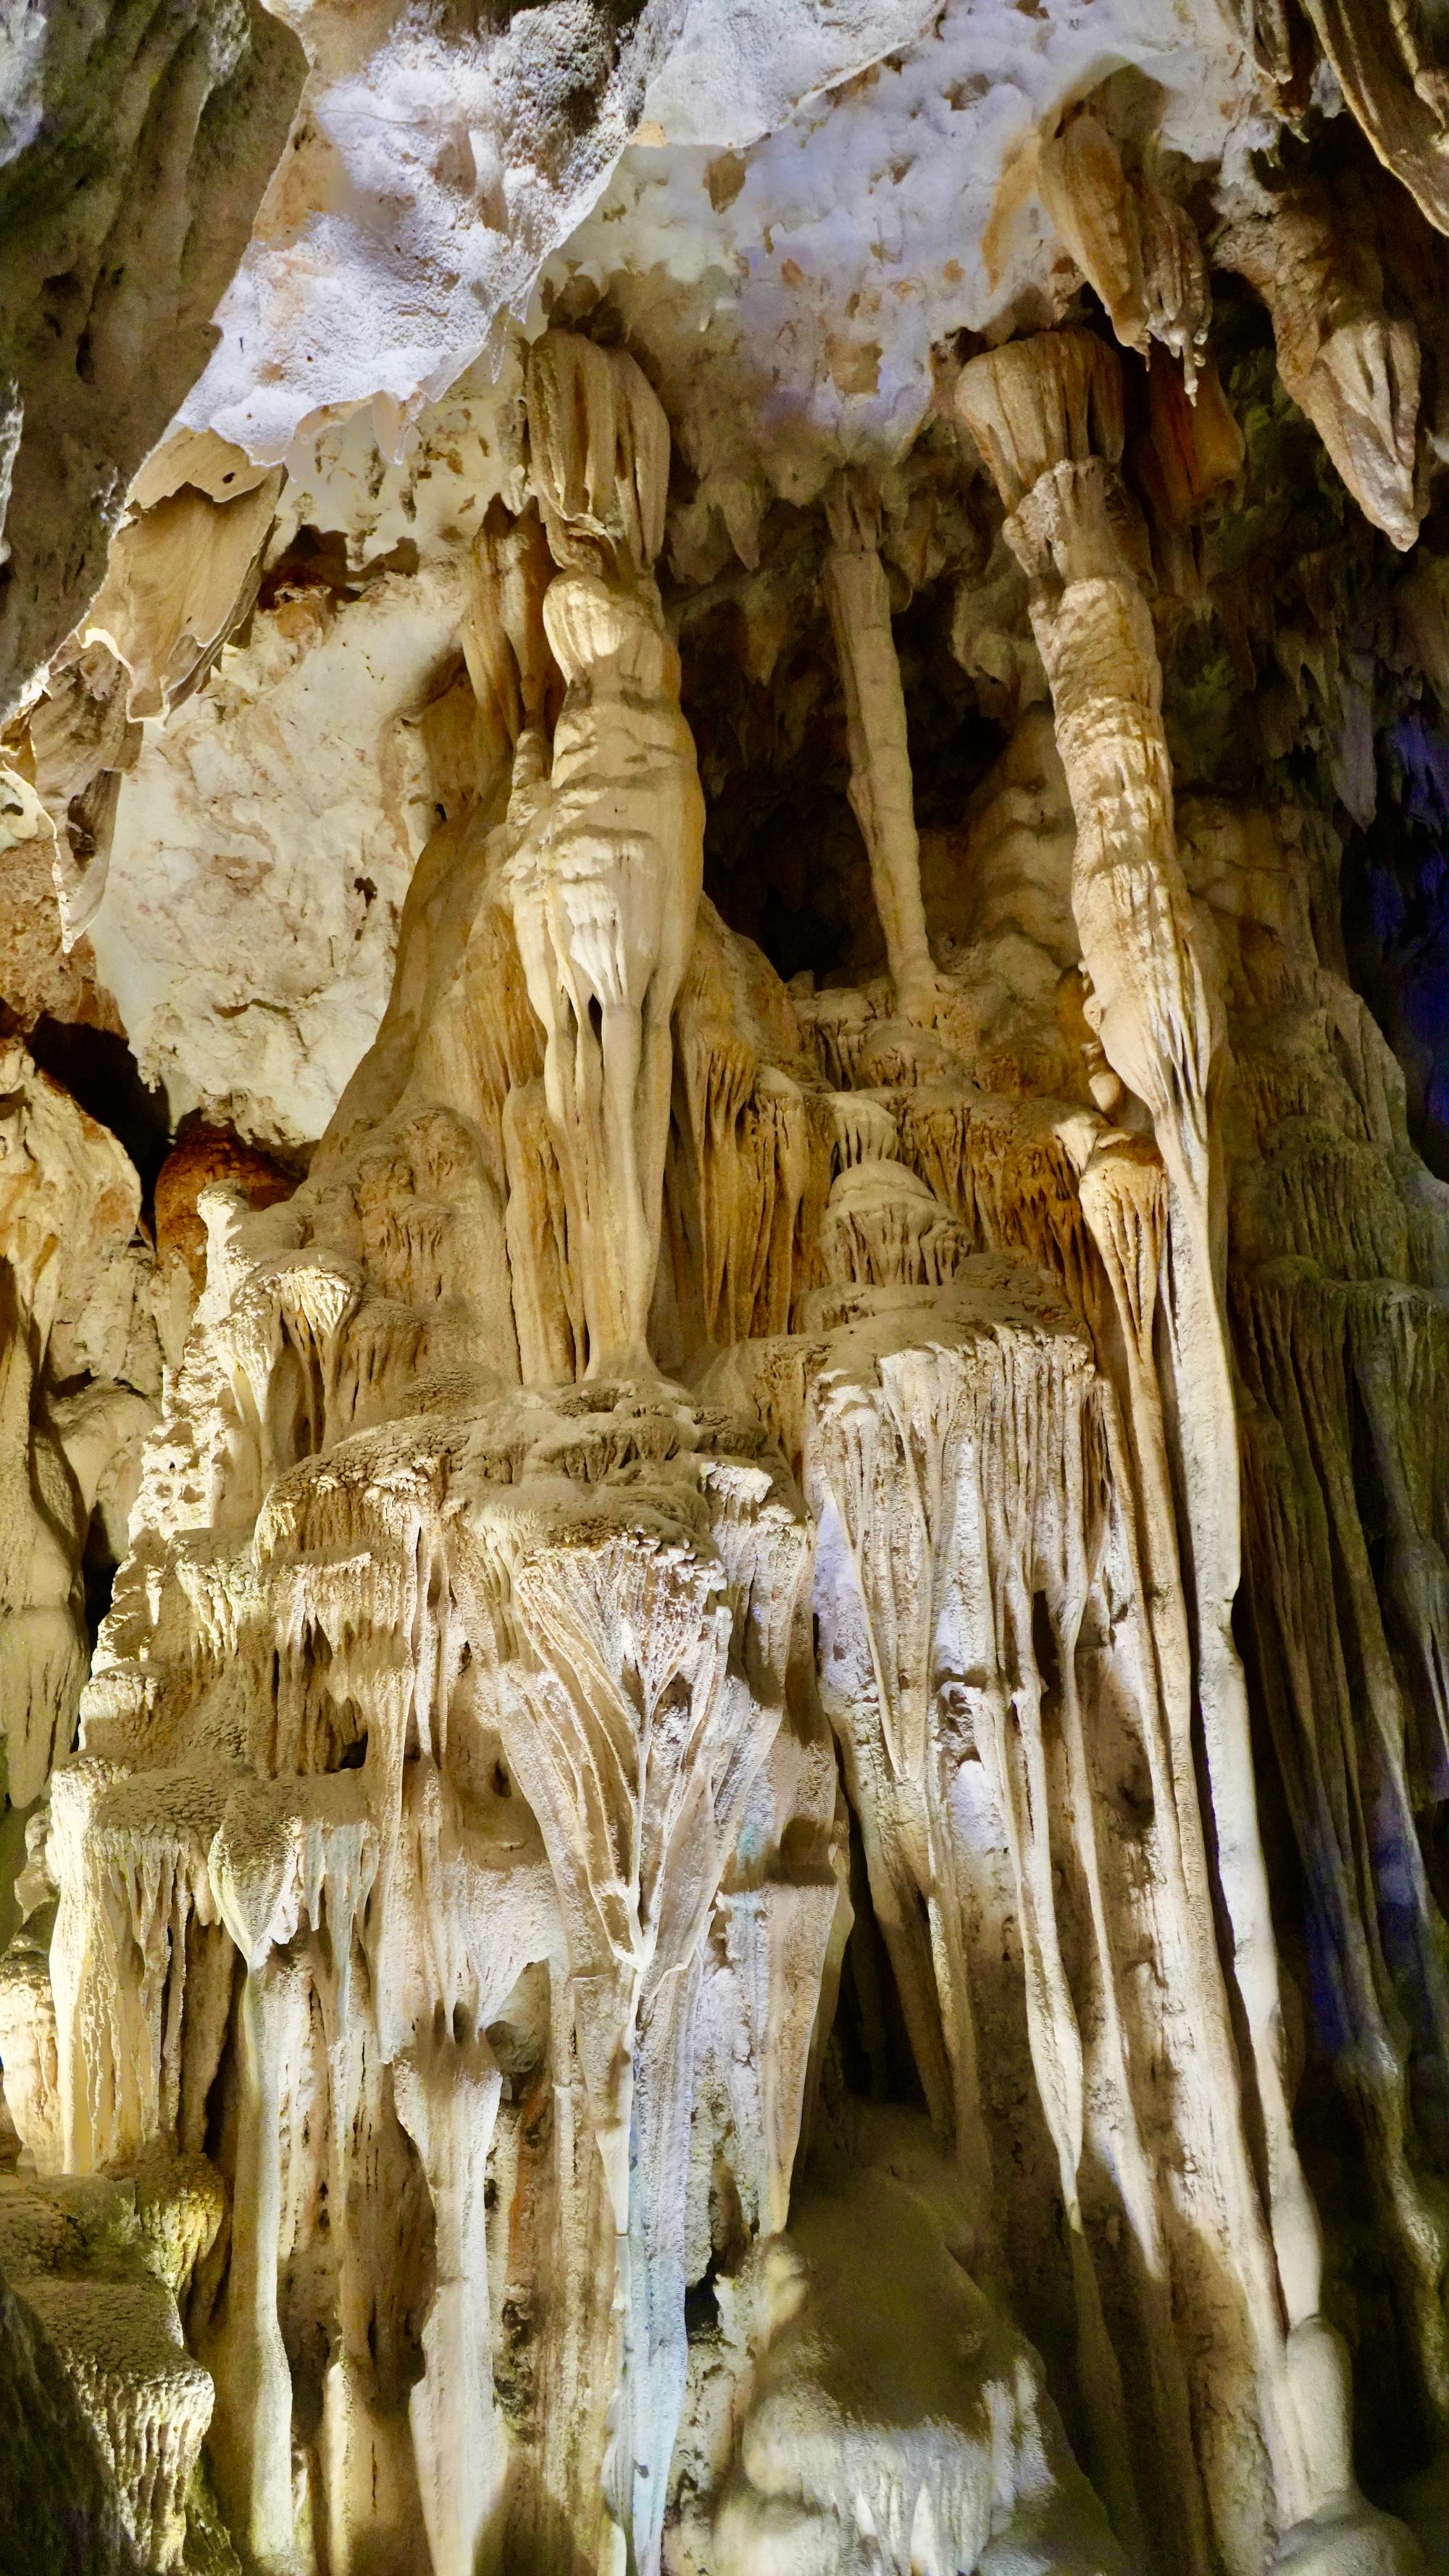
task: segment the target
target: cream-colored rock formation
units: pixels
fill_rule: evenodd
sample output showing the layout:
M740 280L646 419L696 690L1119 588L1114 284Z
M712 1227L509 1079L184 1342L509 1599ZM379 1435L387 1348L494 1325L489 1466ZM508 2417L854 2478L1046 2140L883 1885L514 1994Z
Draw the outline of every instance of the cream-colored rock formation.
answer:
M72 2496L95 2568L305 2576L1415 2576L1449 2548L1449 1212L1437 994L1449 787L1442 89L1429 25L1352 0L1243 17L1151 0L1016 9L722 0L461 12L307 6L154 24L97 3L88 34L35 15L0 62L16 224L0 257L8 727L0 743L0 2436L17 2568L49 2569ZM108 146L78 90L130 48Z

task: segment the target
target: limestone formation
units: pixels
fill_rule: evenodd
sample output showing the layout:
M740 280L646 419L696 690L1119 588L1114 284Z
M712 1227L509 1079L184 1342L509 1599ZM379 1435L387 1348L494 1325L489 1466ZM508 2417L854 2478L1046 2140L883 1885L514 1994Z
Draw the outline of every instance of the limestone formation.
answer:
M1443 490L1449 423L1434 31L1363 4L784 5L345 11L312 0L289 37L240 12L19 29L2 132L26 217L7 238L10 707L0 748L0 2316L6 2564L76 2564L179 2576L1420 2576L1449 2546L1449 852ZM74 82L117 67L110 144Z
M8 1795L15 1809L29 1808L44 1788L53 1763L70 1744L88 1652L81 1584L81 1558L88 1525L119 1445L145 1425L158 1374L145 1300L144 1264L134 1244L140 1203L135 1173L115 1139L34 1066L18 1040L4 1051L4 1321L0 1371L0 1415L3 1419L5 1562L0 1630Z
M922 901L905 706L891 628L889 596L869 500L845 482L830 500L831 543L824 576L846 700L851 764L851 799L870 856L873 885L897 996L906 1015L929 1024L934 1016L935 982Z
M1145 354L1150 340L1158 340L1180 358L1189 399L1194 397L1210 319L1211 297L1202 247L1188 214L1146 176L1130 181L1110 128L1089 107L1068 117L1061 131L1043 144L1038 176L1043 202L1063 242L1099 296L1120 342Z
M648 1366L647 1321L657 1264L672 1055L670 1020L686 964L702 881L703 804L691 738L678 707L678 661L667 638L651 570L662 540L669 432L657 399L634 362L569 334L548 334L532 352L528 391L532 473L558 572L542 596L542 624L565 687L550 748L530 726L515 747L506 880L529 1001L544 1034L543 1090L562 1187L568 1264L576 1270L588 1374Z
M1346 9L1340 0L1309 0L1309 14L1326 58L1341 85L1345 101L1387 168L1410 190L1430 222L1442 231L1449 229L1449 196L1446 192L1443 71L1430 30L1407 11L1376 7Z
M4 69L4 255L0 265L0 417L0 567L0 706L8 717L72 629L99 585L126 490L203 368L212 342L211 314L243 254L264 188L284 148L305 65L291 30L248 0L123 7L92 0L77 8L40 3L19 19Z
M1337 222L1326 192L1305 187L1231 206L1218 246L1224 264L1237 270L1261 293L1271 315L1282 383L1312 421L1341 476L1368 518L1403 552L1414 546L1425 503L1415 480L1421 356L1413 321L1386 309L1384 273L1372 242Z

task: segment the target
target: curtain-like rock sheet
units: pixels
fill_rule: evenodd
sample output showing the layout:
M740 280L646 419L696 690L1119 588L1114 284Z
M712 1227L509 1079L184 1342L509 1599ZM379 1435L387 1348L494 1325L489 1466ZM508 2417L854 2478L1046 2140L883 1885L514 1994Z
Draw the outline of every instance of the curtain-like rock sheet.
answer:
M1282 2107L1265 2168L1255 2125L1282 2070L1265 1877L1224 1665L1183 1567L1211 1587L1234 1416L1200 1383L1226 1169L1205 1088L1161 1085L1095 926L1095 1008L1118 1079L1154 1094L1159 1140L1071 1102L993 1096L952 1059L949 972L933 1036L825 994L806 1013L691 891L670 782L684 734L658 652L569 711L576 592L648 620L647 481L627 378L565 337L538 359L535 470L557 572L480 598L479 654L516 745L507 815L448 827L417 893L396 1009L299 1190L256 1211L226 1171L200 1189L206 1275L167 1392L85 1706L82 1757L55 1777L31 1895L56 1906L48 1975L11 1971L12 2109L39 2172L106 2172L210 2156L231 2207L225 2255L197 2273L188 2328L216 2387L208 2446L223 2512L255 2565L365 2567L381 2532L395 2564L460 2570L549 2549L657 2568L667 2525L701 2565L748 2565L766 2527L841 2555L852 2522L892 2564L1053 2531L1051 2564L1253 2570L1286 2533L1394 2563L1395 2539L1351 2487L1343 2348L1316 2306L1317 2230ZM927 2116L899 2217L903 2250L943 2207L975 2328L953 2433L912 2451L888 2393L831 2417L837 2301L839 2254L785 2253L804 2110L820 2085L844 1931L871 1914ZM1405 2039L1371 1885L1413 1841L1400 1716L1397 1764L1371 1791L1379 1843L1347 1847L1312 1918L1349 1979L1365 2157L1397 2230L1427 2372L1436 2369L1428 2207L1406 2150ZM1301 1576L1281 1602L1283 1459L1325 1442L1287 1414L1275 1245L1241 1321L1277 1446L1248 1439L1255 1640L1302 1613ZM1293 1822L1321 1853L1304 1801L1362 1813L1369 1788L1304 1760L1290 1649L1268 1700ZM1241 1203L1282 1226L1304 1117L1266 1127ZM1157 975L1162 921L1195 975L1187 877L1174 852L1171 901L1141 900L1137 982ZM1312 957L1299 892L1278 981L1365 1032ZM679 990L668 1152L644 1013ZM683 982L656 944L664 891L699 914ZM1408 1266L1409 1219L1378 1161L1379 1257ZM1264 825L1248 886L1293 889L1292 865ZM1429 1605L1422 1532L1393 1599L1411 1625ZM648 1356L641 1288L655 1268L672 1377ZM1433 1958L1438 1924L1421 1866L1409 1949ZM691 2320L703 2280L727 2343L712 2364ZM745 2416L740 2461L711 2373L734 2371ZM1014 2370L1022 2429L979 2446ZM1325 1035L1293 1061L1333 1092ZM1424 1486L1384 1413L1377 1450ZM549 978L564 917L585 962ZM1059 682L1099 711L1088 658ZM1083 937L1097 896L1078 837ZM1202 1004L1206 1068L1225 1021ZM567 687L539 687L551 638Z
M1440 247L1336 103L1376 131L1327 17L1232 33L1128 0L1093 18L793 12L707 6L303 20L312 78L202 392L116 502L110 559L6 737L6 833L52 885L46 931L113 1049L88 1056L33 980L0 1049L0 1659L9 1792L0 1833L0 2257L33 2390L71 2389L102 2557L228 2576L967 2576L1412 2576L1449 2455L1449 1430L1449 1191L1416 1154L1404 1076L1344 968L1355 869L1436 773L1427 697L1443 678L1438 484L1446 442Z

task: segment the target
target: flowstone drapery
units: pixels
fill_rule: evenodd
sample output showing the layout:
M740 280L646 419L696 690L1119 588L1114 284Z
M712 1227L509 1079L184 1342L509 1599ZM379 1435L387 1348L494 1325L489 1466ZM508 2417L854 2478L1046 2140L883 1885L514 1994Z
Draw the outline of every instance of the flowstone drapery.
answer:
M1393 2565L1397 2543L1352 2489L1342 2347L1317 2312L1317 2237L1281 2089L1274 1956L1229 1610L1235 1489L1214 1233L1225 1176L1212 1103L1221 1033L1171 827L1147 619L1109 520L1115 359L1065 334L976 362L959 397L1015 504L1078 824L1073 900L1102 1048L1157 1138L1068 1103L992 1100L950 1056L950 975L930 1042L829 994L798 1006L698 899L698 790L649 572L661 429L623 362L565 336L535 353L529 415L551 574L523 526L481 538L476 649L514 782L488 790L415 887L396 1008L300 1188L256 1213L226 1176L202 1188L206 1277L166 1398L86 1701L80 1758L56 1776L31 1896L55 1892L49 1980L11 1981L10 2105L38 2174L219 2169L231 2223L192 2286L188 2332L216 2387L207 2448L222 2510L249 2564L276 2574L540 2563L660 2566L748 2566L787 2546L821 2565L956 2563L1022 2524L1071 2531L1053 2565L1254 2571L1285 2530L1303 2563ZM981 2330L952 2423L922 2448L849 2406L777 2480L789 2343L836 2293L788 2232L803 2105L818 2083L851 1904L871 1911L929 2117L916 2229L943 2208ZM1364 2140L1400 2225L1435 2387L1443 2323L1387 2071ZM1358 2026L1385 2012L1346 1891L1324 1924L1362 1986ZM981 2449L1004 2371L1037 2430ZM884 1990L863 2019L866 2050L887 2050ZM650 1292L671 1375L644 1347ZM1274 1617L1269 1544L1254 1619ZM690 2328L706 2280L718 2323ZM1009 2360L1022 2330L1049 2362Z
M1173 1409L1195 1620L1193 1688L1214 1826L1217 1897L1231 1930L1231 1973L1249 2037L1264 2153L1274 2283L1257 2248L1251 2179L1241 2147L1234 2230L1266 2369L1285 2316L1279 2420L1265 2434L1283 2518L1295 2523L1334 2502L1348 2445L1345 2386L1333 2339L1321 2318L1318 2231L1300 2168L1284 2081L1277 1972L1267 1876L1258 1830L1245 1681L1230 1628L1241 1568L1232 1386L1218 1280L1223 1174L1215 1098L1221 1083L1222 1005L1206 974L1174 841L1170 763L1160 713L1160 673L1149 614L1120 532L1125 507L1111 480L1122 446L1119 361L1097 339L1062 333L1017 343L964 369L956 395L963 420L988 456L1008 517L1008 539L1024 566L1077 830L1071 893L1091 1017L1110 1067L1148 1114L1166 1182L1166 1227L1133 1258L1139 1294L1166 1254ZM1179 1781L1192 1755L1186 1661L1177 1636L1168 1644ZM1228 2073L1227 2016L1204 1994L1200 2047ZM1085 1204L1103 1234L1132 1206L1107 1175ZM1187 1862L1204 1947L1209 1883L1190 1823ZM1124 1321L1145 1377L1146 1338L1123 1295ZM1149 1485L1160 1488L1155 1420L1144 1424Z
M55 935L34 973L0 1034L0 2076L0 2358L61 2423L97 2566L228 2576L1421 2576L1449 2460L1449 1189L1426 1168L1439 1059L1404 1074L1347 972L1345 869L1388 867L1370 821L1388 780L1443 871L1449 757L1424 711L1449 669L1434 479L1449 448L1435 89L1413 30L1369 53L1341 9L1255 10L1217 90L1178 94L1225 40L1138 0L1019 17L1010 118L973 9L830 14L544 6L465 44L443 21L307 10L307 102L194 403L119 500L107 574L0 741L5 847L54 880ZM307 346L316 276L362 241L390 282L374 413L361 354ZM1395 264L1394 172L1422 208Z

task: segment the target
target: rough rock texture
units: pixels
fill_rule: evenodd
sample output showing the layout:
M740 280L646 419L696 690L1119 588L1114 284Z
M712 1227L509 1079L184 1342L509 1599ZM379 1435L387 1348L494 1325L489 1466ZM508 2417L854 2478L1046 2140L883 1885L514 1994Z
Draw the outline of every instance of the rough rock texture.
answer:
M0 1361L0 1448L5 1540L0 1639L8 1793L15 1808L30 1806L70 1738L89 1652L80 1563L89 1524L105 1495L121 1528L129 1502L123 1453L147 1421L159 1378L144 1251L135 1242L139 1195L135 1173L113 1136L91 1119L12 1041L0 1057L3 1098L4 1346Z
M6 2565L17 2576L47 2576L58 2567L76 2568L79 2576L135 2576L138 2564L102 2448L70 2378L32 2311L7 2285L0 2289L0 2333L3 2337L3 2379L0 2383L0 2452L7 2499Z
M16 12L7 30L0 173L0 341L4 423L0 443L0 705L6 714L68 632L98 586L127 485L201 371L212 342L211 315L244 250L263 190L285 142L304 67L295 37L253 0L41 0Z
M14 2368L40 2566L69 2475L78 2566L297 2576L1423 2576L1449 2514L1449 1193L1445 1180L1449 359L1439 83L1428 27L1371 8L1185 8L549 0L534 10L313 6L290 10L308 70L285 153L297 47L260 20L226 24L276 76L228 99L230 154L140 162L123 79L110 158L34 85L57 28L17 22L8 173L47 153L66 186L0 263L38 312L107 188L124 206L95 294L160 346L101 335L94 388L63 330L30 379L15 462L17 699L0 802L0 1682L9 1792L0 1826L0 2366Z

